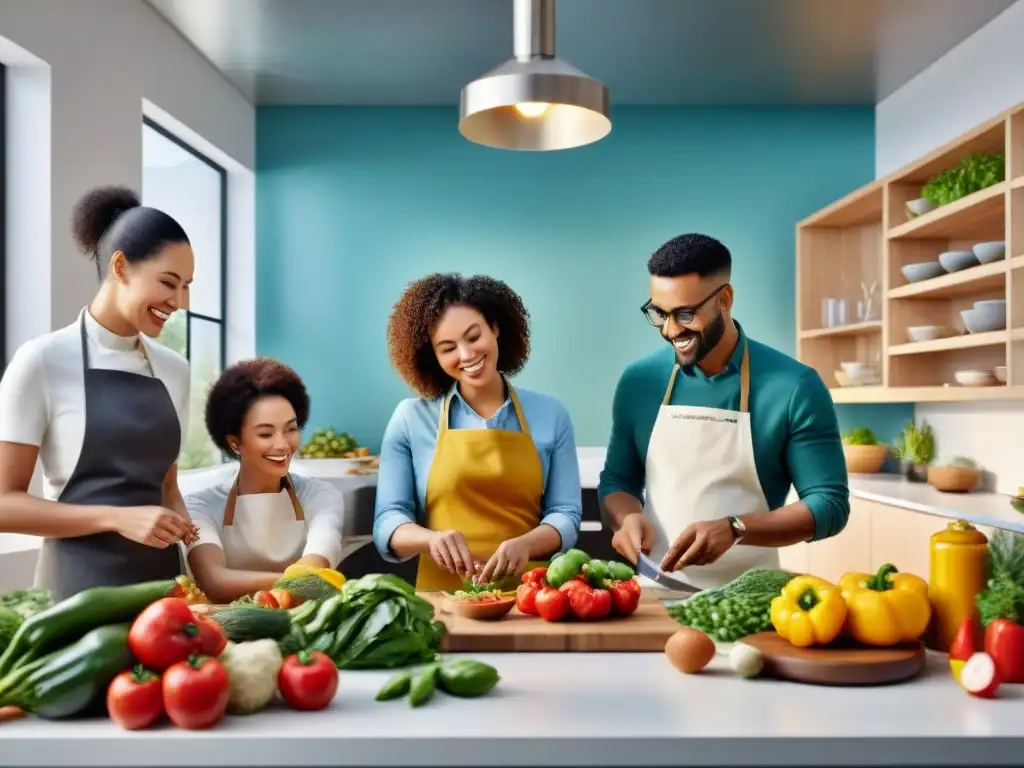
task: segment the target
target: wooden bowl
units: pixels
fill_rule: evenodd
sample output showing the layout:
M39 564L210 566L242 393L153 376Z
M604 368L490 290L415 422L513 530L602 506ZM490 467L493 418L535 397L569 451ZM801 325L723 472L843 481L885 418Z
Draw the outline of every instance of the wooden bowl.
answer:
M511 611L516 602L515 597L502 600L481 602L477 601L458 601L446 596L448 608L452 614L475 620L494 620L502 618Z
M972 491L981 483L981 471L975 468L953 465L955 466L929 466L927 473L927 482L941 492L965 493Z
M880 472L888 455L888 446L883 444L875 445L843 445L848 473L871 474Z

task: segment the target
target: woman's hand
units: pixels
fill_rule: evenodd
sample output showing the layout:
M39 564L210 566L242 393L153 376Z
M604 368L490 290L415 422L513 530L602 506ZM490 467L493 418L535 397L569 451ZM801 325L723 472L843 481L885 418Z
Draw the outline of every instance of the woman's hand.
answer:
M181 542L190 545L198 536L199 532L192 522L176 511L158 506L146 506L142 507L111 507L111 528L120 535L130 540L155 548L163 549Z
M471 578L475 570L473 557L470 552L465 538L459 531L453 530L434 532L430 535L428 551L431 557L438 566L446 569L449 573L462 575L467 578Z
M517 576L524 572L530 557L530 543L523 537L517 537L501 543L494 554L479 573L478 580L482 583L486 583L504 578Z

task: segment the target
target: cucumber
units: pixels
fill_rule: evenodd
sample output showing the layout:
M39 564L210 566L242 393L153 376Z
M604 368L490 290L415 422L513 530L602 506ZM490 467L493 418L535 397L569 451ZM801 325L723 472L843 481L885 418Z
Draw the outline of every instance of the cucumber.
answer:
M174 580L148 582L120 587L98 587L85 590L30 617L21 626L0 658L0 677L35 658L75 641L91 630L105 625L131 621L150 604L170 594L176 585Z
M289 610L292 623L297 626L304 626L315 617L320 604L316 601L307 601L294 608Z
M71 717L84 712L104 699L109 685L116 676L131 666L132 658L128 645L129 623L102 626L87 633L77 642L57 653L25 674L18 672L12 674L10 688L7 679L0 681L0 707L13 706L47 719L57 719Z
M213 614L213 619L230 641L237 643L263 639L281 640L288 635L292 627L291 617L287 609L267 608L244 604L232 604Z
M314 619L303 626L305 631L310 636L316 635L334 627L336 623L335 619L339 614L343 607L343 598L341 594L337 594L322 603Z

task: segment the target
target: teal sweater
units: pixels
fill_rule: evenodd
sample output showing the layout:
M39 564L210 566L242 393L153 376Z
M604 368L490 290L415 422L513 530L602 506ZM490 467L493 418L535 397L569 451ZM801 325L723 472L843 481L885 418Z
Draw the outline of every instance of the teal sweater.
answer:
M749 404L756 469L770 509L783 507L791 485L815 518L815 540L835 536L845 527L849 513L848 479L837 418L830 394L815 370L757 341L749 340L750 391ZM600 500L612 492L627 492L643 502L646 454L653 428L675 361L675 350L666 343L663 348L628 366L621 377L614 396L612 432L598 490ZM691 371L679 371L670 404L739 410L741 368L744 333L740 327L740 343L724 371L709 378L695 365ZM745 510L722 510L722 515L743 514Z

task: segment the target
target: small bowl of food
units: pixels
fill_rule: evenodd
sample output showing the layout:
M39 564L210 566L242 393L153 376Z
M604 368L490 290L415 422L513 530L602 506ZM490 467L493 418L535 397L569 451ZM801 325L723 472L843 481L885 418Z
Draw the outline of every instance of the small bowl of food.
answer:
M516 603L515 594L502 591L491 585L467 585L465 589L444 593L447 610L456 615L475 620L494 620L502 618L509 613Z

